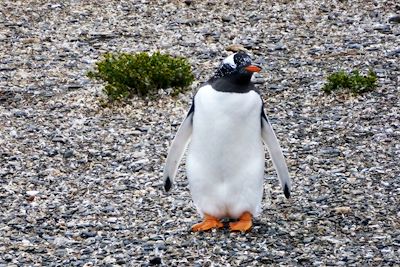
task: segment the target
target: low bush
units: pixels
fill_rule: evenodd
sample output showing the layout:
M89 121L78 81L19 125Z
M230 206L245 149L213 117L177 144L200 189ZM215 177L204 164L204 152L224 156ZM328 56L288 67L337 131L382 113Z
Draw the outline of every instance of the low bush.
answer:
M351 94L356 95L371 91L375 89L377 85L377 77L375 72L370 69L367 75L363 75L357 70L351 71L353 72L348 73L342 70L331 74L327 77L327 81L322 89L325 93L330 94L334 91L345 90L350 92Z
M94 71L90 71L86 74L89 78L101 80L105 82L104 91L111 101L131 97L134 95L138 95L142 97L149 96L153 96L161 89L173 88L172 94L177 94L187 89L194 80L194 76L191 70L191 66L185 58L176 58L169 55L158 52L151 55L145 52L134 54L125 53L115 54L108 53L104 55L103 59L95 63Z

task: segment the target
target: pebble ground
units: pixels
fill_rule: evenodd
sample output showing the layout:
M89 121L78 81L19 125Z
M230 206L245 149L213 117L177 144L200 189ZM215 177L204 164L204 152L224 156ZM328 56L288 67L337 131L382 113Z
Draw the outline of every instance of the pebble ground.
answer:
M399 87L400 77L400 5L394 1L196 1L15 1L3 0L0 6L0 266L150 266L400 266L400 143ZM254 79L265 100L267 113L282 145L293 181L292 199L284 199L268 156L266 166L264 210L249 234L239 234L225 230L191 234L190 226L200 220L192 204L182 163L174 190L168 195L162 191L161 173L168 147L198 85L211 75L233 44L241 44L265 70ZM101 84L89 80L84 75L105 52L132 52L157 50L189 58L197 80L190 92L175 98L164 95L157 100L145 101L134 99L127 105L101 106ZM339 69L349 70L354 68L364 71L373 68L379 76L379 86L375 91L361 96L324 95L321 89L327 74Z

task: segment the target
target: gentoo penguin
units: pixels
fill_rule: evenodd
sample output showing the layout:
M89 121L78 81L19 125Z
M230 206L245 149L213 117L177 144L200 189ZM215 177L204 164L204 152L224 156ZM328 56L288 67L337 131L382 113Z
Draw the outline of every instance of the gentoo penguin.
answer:
M202 222L192 226L192 231L205 231L210 229L224 227L220 220L224 218L237 219L229 224L231 231L248 231L252 226L252 219L259 214L261 207L265 158L263 142L267 148L276 170L286 198L289 198L291 183L287 167L279 143L271 126L264 112L262 98L250 80L254 72L259 72L261 68L252 64L250 56L242 51L226 57L213 77L198 90L193 99L192 105L187 115L176 134L169 151L163 175L165 191L169 191L173 185L178 166L187 146L188 146L186 167L190 190L195 206L203 218Z

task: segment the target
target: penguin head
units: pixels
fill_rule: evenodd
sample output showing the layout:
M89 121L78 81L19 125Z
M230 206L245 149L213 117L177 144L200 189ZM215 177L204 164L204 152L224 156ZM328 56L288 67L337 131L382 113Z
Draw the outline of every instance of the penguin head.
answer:
M215 79L220 78L225 78L232 79L234 82L243 84L250 83L250 80L253 73L261 71L261 69L259 66L253 65L250 57L247 53L243 52L237 52L225 58L222 62L218 69L213 78Z

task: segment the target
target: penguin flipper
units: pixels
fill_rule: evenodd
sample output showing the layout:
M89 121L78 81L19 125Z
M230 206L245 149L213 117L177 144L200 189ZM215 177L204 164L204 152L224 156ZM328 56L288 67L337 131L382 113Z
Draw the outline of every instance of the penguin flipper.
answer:
M288 170L281 148L278 140L271 125L268 120L265 114L263 108L261 115L262 130L261 135L264 142L268 150L275 168L286 198L290 198L291 181Z
M179 164L182 158L186 148L190 140L192 133L192 122L194 110L194 104L191 108L188 114L180 126L169 150L164 170L163 175L163 179L164 183L163 183L165 191L169 191L173 185L174 180L177 170Z

